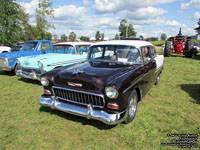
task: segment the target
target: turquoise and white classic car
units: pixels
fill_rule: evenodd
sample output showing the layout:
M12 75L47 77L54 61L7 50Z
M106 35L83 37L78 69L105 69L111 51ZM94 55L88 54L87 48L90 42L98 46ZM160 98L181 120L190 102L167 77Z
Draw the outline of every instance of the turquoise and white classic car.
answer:
M54 45L53 52L51 53L41 55L24 57L18 58L17 60L16 75L26 78L36 80L40 80L40 75L53 69L64 66L83 61L87 58L87 53L91 43L87 42L63 42L61 43L57 43Z

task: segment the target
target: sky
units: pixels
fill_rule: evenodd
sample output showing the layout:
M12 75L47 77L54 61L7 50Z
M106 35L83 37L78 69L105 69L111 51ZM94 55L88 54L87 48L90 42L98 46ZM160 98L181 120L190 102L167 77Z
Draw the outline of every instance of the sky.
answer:
M52 3L52 7L54 10L54 18L49 18L48 20L50 24L54 24L55 29L50 29L50 32L54 35L55 33L59 37L63 34L69 35L72 31L76 33L77 37L83 36L87 36L91 38L95 36L96 31L100 31L100 33L104 33L104 36L110 38L110 39L114 38L116 34L120 34L118 28L122 19L128 19L128 23L133 25L134 29L137 33L136 37L142 36L146 38L149 37L156 37L160 38L161 33L165 33L168 37L177 35L179 31L179 28L182 28L182 34L187 35L195 35L197 31L193 30L199 25L197 23L200 17L200 0L50 0ZM35 24L35 10L38 6L38 0L16 0L24 9L26 13L28 13L30 17L29 24Z

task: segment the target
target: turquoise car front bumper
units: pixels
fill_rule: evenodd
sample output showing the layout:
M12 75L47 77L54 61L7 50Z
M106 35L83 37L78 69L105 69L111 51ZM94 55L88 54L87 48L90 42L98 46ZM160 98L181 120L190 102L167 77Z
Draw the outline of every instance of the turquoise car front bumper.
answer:
M16 71L16 75L21 76L21 77L29 79L41 81L40 80L41 73L42 75L45 71L40 69L30 68L28 68L18 67Z

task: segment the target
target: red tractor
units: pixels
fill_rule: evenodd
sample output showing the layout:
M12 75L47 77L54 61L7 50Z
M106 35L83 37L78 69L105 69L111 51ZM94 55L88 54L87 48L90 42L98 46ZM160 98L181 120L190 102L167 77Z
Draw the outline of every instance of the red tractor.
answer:
M192 41L191 37L184 37L181 32L181 28L180 27L179 34L177 36L173 37L169 37L165 43L164 56L171 56L171 53L174 52L177 54L179 54L184 53L182 54L186 56L184 57L192 57L192 56L197 54L197 50L194 47L193 41Z

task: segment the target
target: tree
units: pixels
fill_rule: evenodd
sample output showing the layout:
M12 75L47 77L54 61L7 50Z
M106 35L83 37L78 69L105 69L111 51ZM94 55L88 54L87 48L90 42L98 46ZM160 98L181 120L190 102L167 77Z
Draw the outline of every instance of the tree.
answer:
M126 37L127 23L128 22L124 19L122 20L121 20L119 28L120 36L121 37Z
M104 33L101 33L100 36L102 42L104 39Z
M116 34L114 39L117 40L121 39L120 38L119 34Z
M164 41L168 38L167 37L165 33L162 33L161 36L161 40L165 40Z
M196 28L195 29L197 32L197 34L200 34L200 17L198 23L197 21L198 27Z
M85 36L81 36L80 39L82 41L87 41L88 42L90 40L89 37Z
M144 40L144 38L141 34L140 36L140 39L143 40Z
M22 20L20 20L24 18L20 18L20 12L23 11L20 5L14 1L12 0L1 0L0 5L0 39L0 43L12 45L19 41L22 36Z
M128 25L126 20L124 19L122 20L121 20L119 28L120 36L121 37L125 37L136 36L136 32L135 32L132 24L130 24Z
M54 34L53 36L53 40L56 41L58 41L58 35Z
M52 4L49 0L39 0L38 8L36 10L36 21L37 33L37 37L38 41L40 39L46 39L47 37L48 32L49 28L54 28L54 26L49 24L47 20L47 17L54 17L53 14L54 10L51 8Z
M158 37L150 37L145 40L149 41L158 41Z
M100 33L100 31L97 31L95 37L96 41L99 41L101 36Z
M69 36L69 40L71 41L75 41L76 39L76 34L73 32L71 32Z
M67 36L64 34L62 34L60 39L62 40L60 41L67 41Z
M134 36L135 37L136 36L136 32L135 32L132 24L129 24L128 29L128 37L133 37Z

